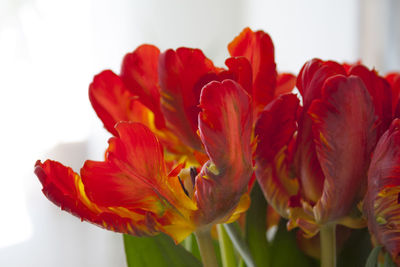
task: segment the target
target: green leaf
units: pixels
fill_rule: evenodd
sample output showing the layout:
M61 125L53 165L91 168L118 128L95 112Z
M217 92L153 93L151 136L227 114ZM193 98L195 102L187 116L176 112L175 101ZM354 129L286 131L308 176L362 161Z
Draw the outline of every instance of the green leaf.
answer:
M270 246L270 250L271 258L270 266L277 267L295 266L298 267L309 267L313 266L317 267L318 265L317 261L305 255L299 248L296 241L296 230L287 231L286 226L286 220L281 220L278 227L278 230Z
M187 251L193 255L200 261L201 261L200 251L199 250L195 235L194 234L190 234L183 242L183 245Z
M269 245L266 239L266 218L267 204L265 200L264 196L260 188L256 182L253 188L251 194L251 205L246 215L246 225L245 234L248 245L252 256L255 262L256 266L269 266L270 256Z
M136 237L128 235L124 235L124 243L128 267L170 267L174 266L183 267L200 267L202 266L199 260L179 245L175 245L171 238L164 234L160 234L153 237Z
M384 267L396 267L396 265L393 261L392 258L389 253L386 253L385 256L384 261L385 261L384 263Z
M381 246L376 246L371 252L367 260L365 267L375 267L377 266L377 262L379 254L382 248Z
M237 262L235 253L233 245L231 241L222 224L217 225L217 226L221 256L222 264L223 267L235 267L237 266L236 262Z
M366 228L364 229L352 230L350 237L345 242L340 250L337 261L337 266L346 267L361 267L365 266L365 263L372 249L370 238L370 234Z
M257 183L253 189L251 195L252 202L246 217L246 238L252 255L256 263L256 266L263 267L285 267L290 266L303 267L309 267L318 266L317 261L312 259L304 254L297 245L296 238L296 231L286 231L286 220L281 220L275 237L271 243L268 242L266 238L266 220L267 204L261 190Z

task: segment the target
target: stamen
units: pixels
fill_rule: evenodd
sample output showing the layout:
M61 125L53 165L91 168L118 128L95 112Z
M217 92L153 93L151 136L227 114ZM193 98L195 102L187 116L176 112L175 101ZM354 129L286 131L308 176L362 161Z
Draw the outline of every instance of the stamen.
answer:
M183 189L185 194L188 196L189 196L189 194L184 185L179 175L178 178L178 179L182 188Z
M192 182L193 188L195 185L195 180L198 173L197 174L197 169L194 167L190 167L190 174Z

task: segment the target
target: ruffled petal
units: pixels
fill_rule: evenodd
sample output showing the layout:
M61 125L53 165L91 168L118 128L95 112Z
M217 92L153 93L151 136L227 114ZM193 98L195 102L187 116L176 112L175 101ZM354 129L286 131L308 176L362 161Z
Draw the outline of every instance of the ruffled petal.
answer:
M253 32L250 28L245 28L228 46L229 53L233 57L243 56L249 60L251 64L253 73L253 90L251 94L256 105L256 109L260 110L273 99L276 83L277 74L274 56L274 47L270 36L262 31Z
M318 59L313 59L304 65L297 78L297 87L302 95L304 111L299 119L299 129L296 144L295 164L297 174L301 182L302 195L309 201L316 202L320 198L324 181L324 177L316 155L315 148L313 141L312 131L311 127L312 123L311 119L307 113L308 108L312 101L321 97L322 86L328 78L338 74L344 74L345 72L342 66L335 62L331 61L327 61L325 62Z
M350 75L355 75L361 78L365 85L368 91L372 98L375 107L375 111L376 115L380 118L380 125L377 125L378 129L378 136L382 135L384 131L388 129L392 120L392 94L390 86L388 82L383 78L379 76L375 70L368 70L365 66L361 65L354 65L350 70Z
M257 120L255 130L255 134L257 142L257 148L255 154L255 171L257 179L269 204L282 216L288 218L288 213L287 213L290 197L296 194L298 189L298 184L296 180L291 177L288 159L288 148L297 128L296 119L299 106L299 101L296 95L291 94L281 96L268 104Z
M314 101L308 111L313 121L313 131L317 155L325 177L322 196L314 208L314 212L317 222L324 223L337 220L347 215L361 197L366 187L366 173L369 163L370 156L376 143L376 122L374 106L370 96L361 79L354 76L347 77L339 75L328 80L323 88L322 99Z
M85 192L85 188L82 182L81 177L70 168L66 167L59 163L51 160L47 160L43 163L37 161L35 165L35 172L43 186L43 192L47 198L62 209L74 215L82 220L87 221L109 230L140 236L143 235L152 235L156 233L155 222L145 214L133 213L125 214L109 207L100 206L89 200Z
M323 61L319 59L312 59L305 64L302 68L297 78L297 87L302 96L303 100L303 105L306 110L314 99L320 99L321 95L322 86L328 78L339 74L346 75L345 69L339 64L333 61Z
M128 90L118 75L109 70L106 70L95 76L89 88L89 97L92 105L96 113L103 123L105 128L114 135L118 135L114 127L117 122L122 121L139 121L147 125L153 124L152 123L154 116L151 111L146 108L137 101L137 97Z
M106 153L106 161L102 162L87 161L81 171L82 179L86 187L86 191L88 196L92 201L103 205L124 207L128 209L135 209L150 210L159 215L163 213L166 206L180 207L190 209L195 209L194 205L184 193L178 179L167 178L166 168L164 161L162 148L158 140L152 132L144 126L138 123L119 123L116 127L119 136L109 139L109 147Z
M212 62L198 49L178 48L176 51L172 50L168 50L160 55L158 70L159 74L159 80L161 88L161 108L166 120L168 126L186 145L198 150L202 150L201 142L196 132L198 128L197 123L197 119L200 108L198 107L201 88L210 80L208 79L201 79L205 76L216 71Z
M379 245L383 245L390 254L398 266L400 263L400 198L400 133L400 119L395 119L388 131L383 134L378 143L374 152L368 174L368 190L364 202L364 210L368 220L368 227L370 231Z
M139 101L152 111L155 117L155 123L157 128L161 129L165 127L165 122L164 117L161 111L160 100L160 90L158 82L158 64L160 52L158 48L152 45L141 45L134 51L125 55L122 65L120 77L128 90L138 97Z
M152 235L161 231L168 234L179 242L194 230L195 226L191 220L191 213L197 209L196 204L186 195L178 177L167 177L162 148L154 134L142 124L125 122L117 124L116 129L118 136L110 139L105 162L87 161L81 170L81 177L69 168L62 166L61 171L57 169L45 169L40 165L37 174L43 185L45 194L56 204L83 219L99 225L104 223L96 216L106 213L110 226L102 225L108 229L135 235ZM119 225L120 221L127 222L127 225Z
M243 194L246 190L253 171L252 162L251 146L250 144L252 128L252 111L251 100L248 94L243 90L239 84L231 80L226 80L222 82L212 82L205 86L202 91L200 103L201 111L199 115L199 128L200 136L210 160L205 164L196 178L195 189L195 196L199 209L197 216L197 221L202 224L206 224L214 222L220 222L229 219Z

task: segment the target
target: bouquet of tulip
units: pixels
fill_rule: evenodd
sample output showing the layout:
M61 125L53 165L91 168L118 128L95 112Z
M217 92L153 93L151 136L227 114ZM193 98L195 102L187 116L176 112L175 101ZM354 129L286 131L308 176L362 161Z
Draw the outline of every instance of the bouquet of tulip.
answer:
M274 46L268 34L246 28L227 46L231 57L225 61L226 67L217 67L198 49L180 48L163 52L153 45L142 45L124 57L119 75L107 69L95 76L89 88L89 96L94 110L112 136L103 162L86 161L79 173L53 160L36 161L35 172L43 186L44 195L59 207L83 220L112 231L123 233L128 266L249 266L381 266L400 266L400 119L400 73L392 73L384 77L360 64L344 64L316 59L306 62L297 77L291 74L277 72L274 56ZM295 86L300 94L293 93Z

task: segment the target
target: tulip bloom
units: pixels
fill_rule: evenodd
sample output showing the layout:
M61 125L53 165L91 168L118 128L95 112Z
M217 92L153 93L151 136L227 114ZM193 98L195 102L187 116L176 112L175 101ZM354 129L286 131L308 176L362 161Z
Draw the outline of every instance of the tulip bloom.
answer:
M263 107L278 95L292 90L295 84L295 77L290 74L277 74L274 58L274 49L271 38L263 31L253 32L247 27L227 46L231 57L226 60L227 69L215 67L211 60L207 58L199 49L179 48L175 51L170 49L161 54L157 47L150 45L142 45L132 52L126 55L123 61L120 76L109 70L104 71L97 75L90 86L89 93L92 106L108 131L116 136L115 124L120 121L130 121L141 122L150 128L156 135L166 150L167 160L172 162L185 160L194 166L202 165L207 159L200 139L197 133L198 129L199 98L202 87L212 81L221 81L225 79L231 79L239 83L252 98L255 114L259 113Z
M274 48L270 37L264 32L254 32L247 28L227 46L232 57L226 60L227 69L216 67L199 49L179 48L175 51L170 49L161 54L157 46L143 45L125 56L119 76L108 69L95 76L89 90L89 97L94 109L106 128L114 137L110 139L105 162L86 162L79 175L61 164L51 161L36 163L36 173L42 182L45 195L53 202L82 219L115 231L137 235L151 235L158 232L166 232L178 242L196 229L213 224L231 221L248 208L249 200L246 191L252 172L251 148L250 144L253 126L253 116L280 93L291 91L295 83L295 76L288 74L277 74L274 59ZM192 168L184 169L185 164Z
M368 173L368 187L363 206L365 215L368 221L368 227L372 235L375 244L384 246L386 250L390 254L397 265L400 265L400 234L399 230L400 218L400 174L399 170L400 160L400 119L395 119L392 123L390 128L381 137L377 145L372 158ZM394 92L393 96L398 100L398 95L400 87L400 73L394 73L386 77L391 84ZM398 113L398 103L394 102L393 106Z
M269 203L284 217L289 219L288 228L299 226L309 236L316 234L323 225L340 223L350 227L359 227L365 224L361 218L357 205L364 195L367 184L366 174L369 166L371 154L379 137L389 126L392 116L392 106L391 89L389 83L374 71L370 71L361 65L343 66L331 61L323 61L315 59L305 64L297 79L297 85L303 100L303 106L300 106L297 96L292 94L283 95L269 104L260 115L256 124L255 132L258 143L255 157L257 178Z
M241 200L253 171L250 145L252 118L252 107L250 98L240 85L230 79L222 82L212 82L202 89L200 100L199 127L200 139L209 158L198 174L193 168L188 176L182 170L182 163L170 172L164 159L163 149L157 137L143 124L131 122L119 122L115 128L116 136L110 139L104 162L86 161L79 174L57 162L49 160L36 163L35 172L43 186L43 192L52 202L81 219L110 230L139 236L144 235L153 235L159 232L164 232L179 242L194 230L213 224L233 220L246 209L248 201L246 194Z

